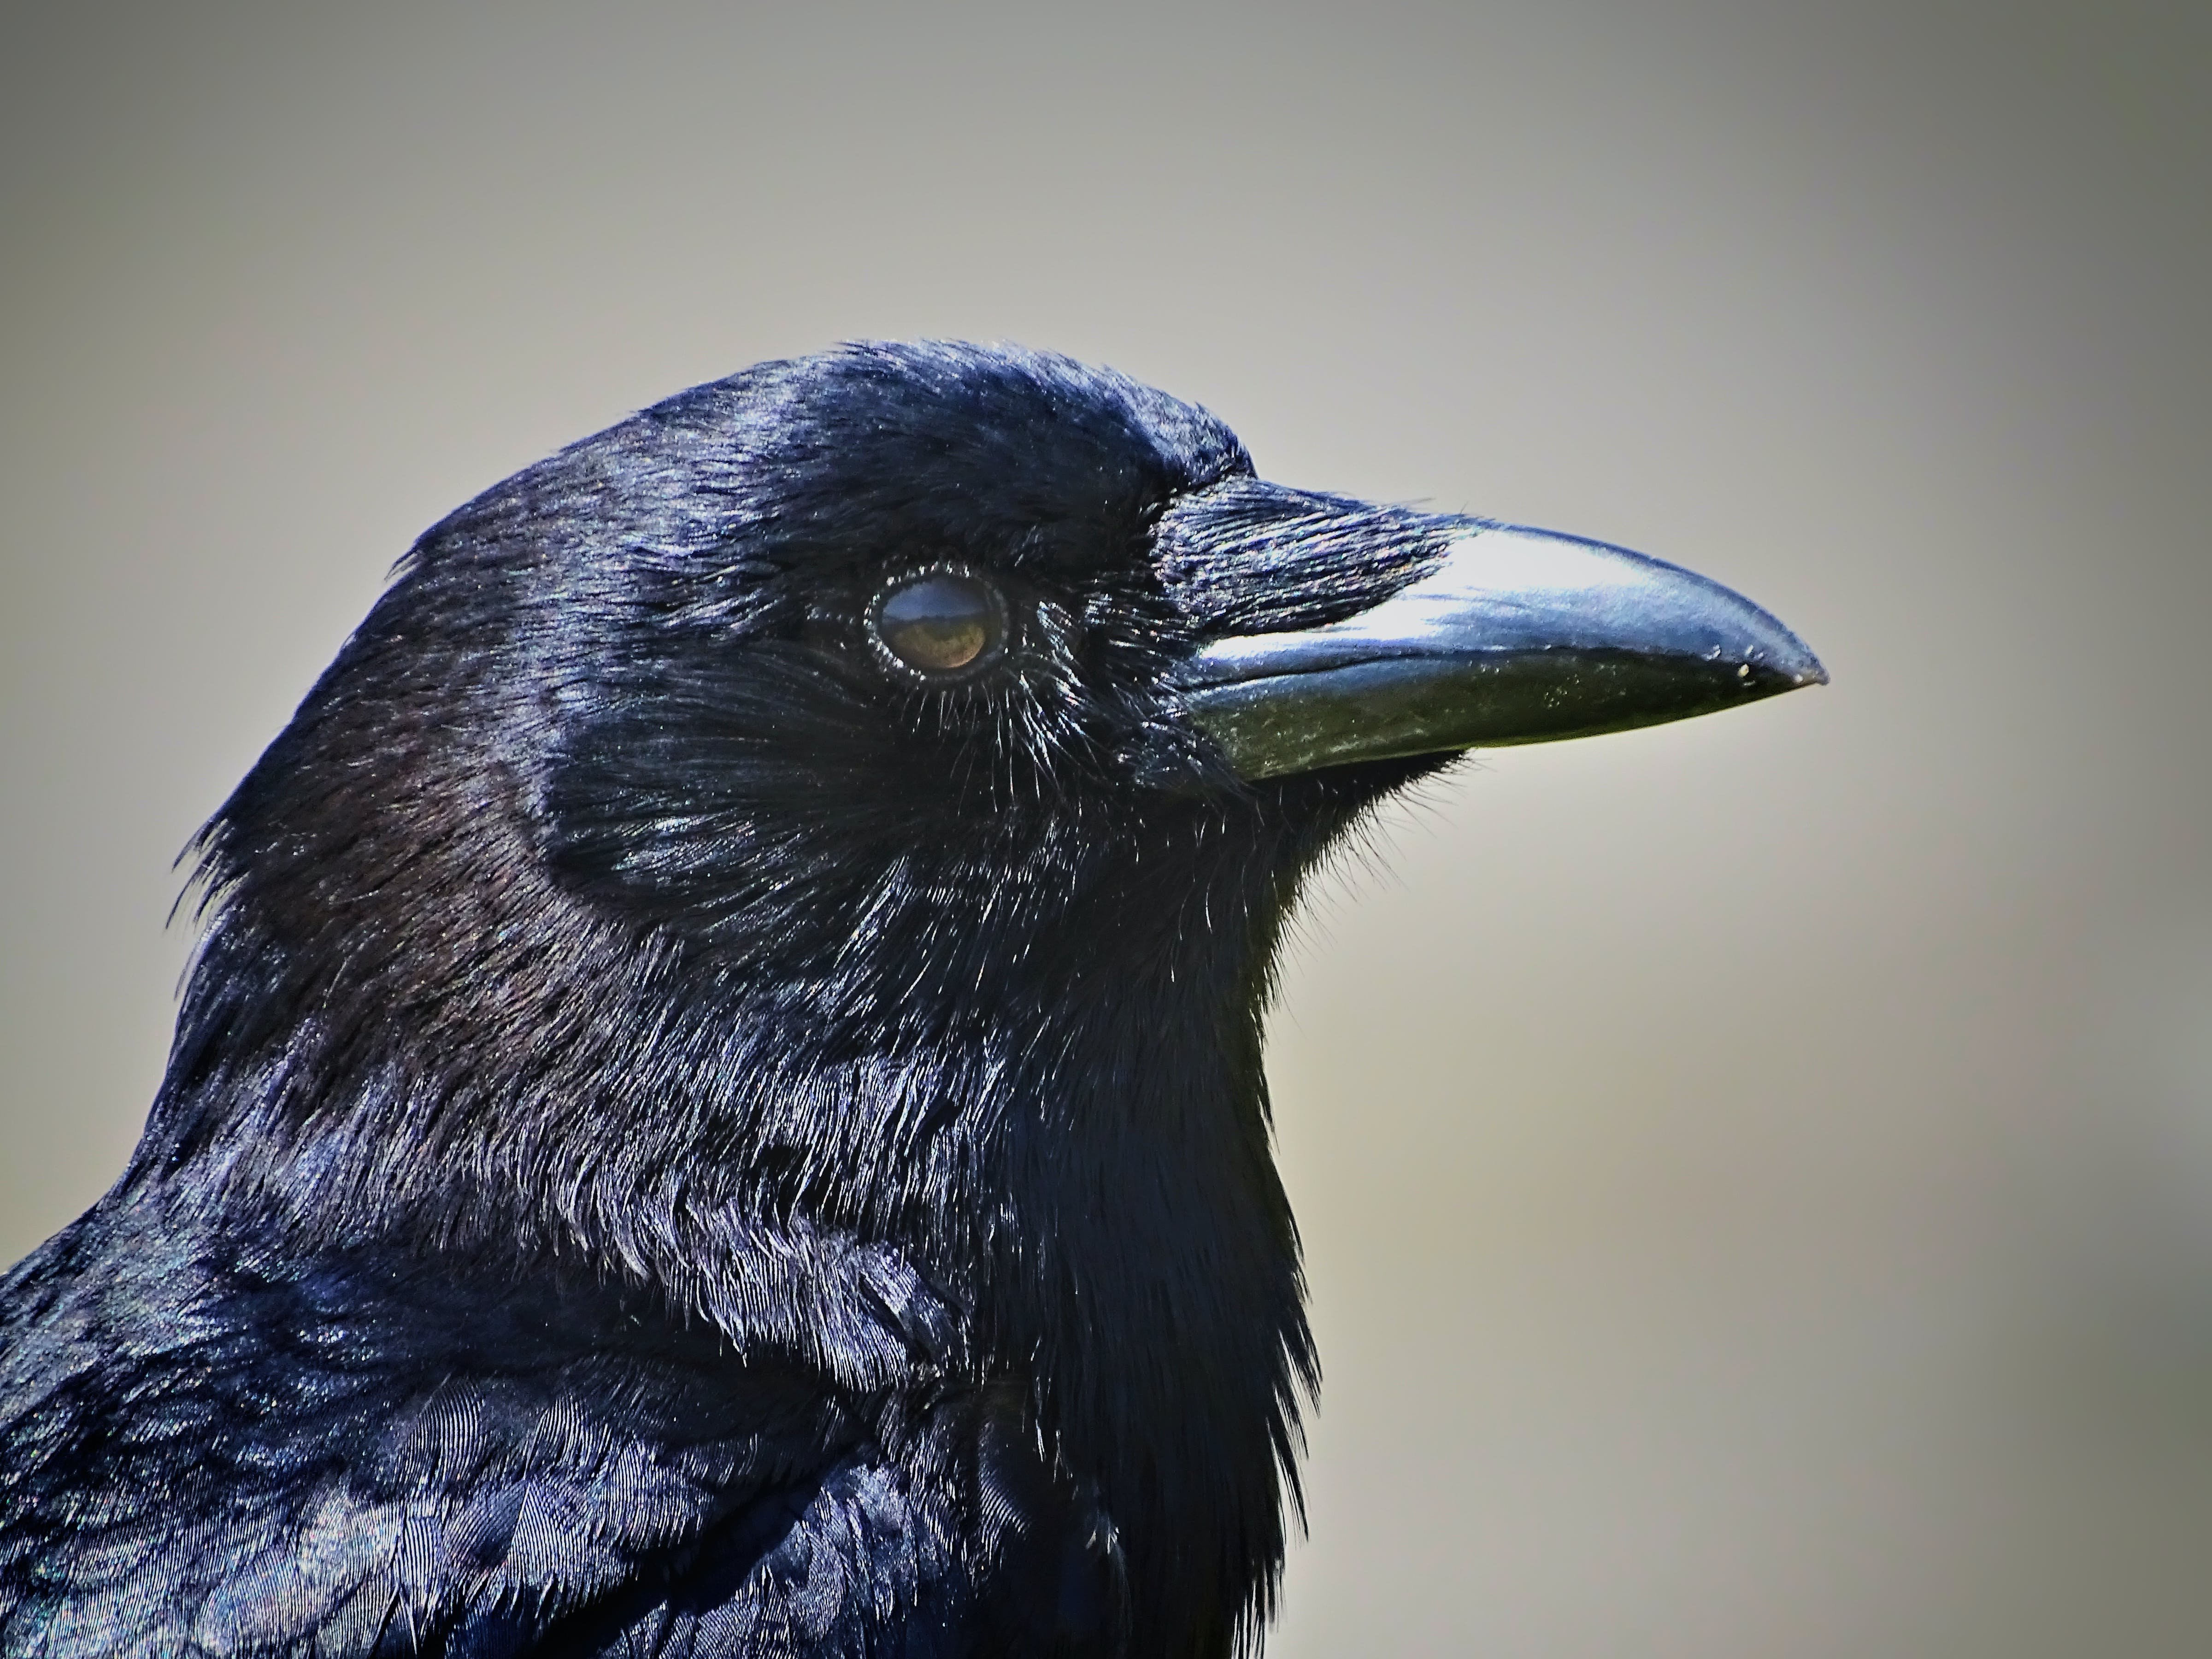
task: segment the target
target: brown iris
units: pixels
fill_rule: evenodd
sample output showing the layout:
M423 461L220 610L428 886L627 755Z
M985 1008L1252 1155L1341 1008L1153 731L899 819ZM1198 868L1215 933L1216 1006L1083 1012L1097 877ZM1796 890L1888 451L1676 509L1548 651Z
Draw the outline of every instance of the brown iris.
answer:
M953 675L978 665L1003 644L1005 624L1003 606L989 584L963 573L938 571L913 578L890 590L875 610L875 631L885 648L906 667L928 676Z

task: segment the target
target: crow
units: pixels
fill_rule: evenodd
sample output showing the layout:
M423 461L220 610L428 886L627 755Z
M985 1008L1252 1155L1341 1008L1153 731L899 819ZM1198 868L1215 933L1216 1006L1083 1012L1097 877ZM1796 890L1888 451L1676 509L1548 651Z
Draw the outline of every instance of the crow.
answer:
M693 388L521 471L428 530L288 725L194 842L202 933L144 1138L115 1188L0 1282L0 1649L11 1655L1224 1656L1257 1646L1296 1514L1299 1413L1317 1383L1292 1216L1273 1164L1261 1025L1285 918L1306 877L1380 801L1472 746L1565 738L1694 715L1826 679L1814 657L1772 617L1713 582L1605 544L1267 484L1220 421L1117 374L1012 346L855 343Z

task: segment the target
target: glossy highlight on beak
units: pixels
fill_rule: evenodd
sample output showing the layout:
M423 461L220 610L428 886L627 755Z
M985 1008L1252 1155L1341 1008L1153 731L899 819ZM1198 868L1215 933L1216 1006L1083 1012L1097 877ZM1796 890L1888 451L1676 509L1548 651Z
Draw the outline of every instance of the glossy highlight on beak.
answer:
M1827 681L1815 656L1776 618L1734 592L1677 566L1599 542L1470 519L1453 523L1442 559L1424 575L1367 610L1322 627L1217 638L1181 664L1175 678L1187 716L1218 744L1240 776L1250 781L1363 761L1586 736L1686 718Z

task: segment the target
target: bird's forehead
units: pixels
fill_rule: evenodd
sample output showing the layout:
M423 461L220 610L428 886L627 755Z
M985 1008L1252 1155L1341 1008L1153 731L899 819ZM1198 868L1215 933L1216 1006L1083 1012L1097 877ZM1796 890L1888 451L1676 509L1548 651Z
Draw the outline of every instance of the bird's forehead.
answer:
M1018 348L925 344L859 346L760 368L695 390L647 412L657 422L720 451L703 481L757 534L803 549L865 550L890 538L975 550L1078 558L1124 544L1174 496L1250 466L1233 433L1207 412L1110 371Z

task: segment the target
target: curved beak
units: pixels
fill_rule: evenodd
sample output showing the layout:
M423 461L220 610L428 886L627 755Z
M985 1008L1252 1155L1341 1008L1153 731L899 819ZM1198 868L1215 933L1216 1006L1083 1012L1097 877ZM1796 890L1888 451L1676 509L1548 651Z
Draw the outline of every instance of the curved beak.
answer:
M1179 665L1174 677L1187 717L1215 742L1238 775L1249 781L1366 760L1584 736L1687 718L1826 681L1826 672L1807 647L1772 616L1730 590L1676 566L1599 542L1474 520L1425 520L1442 553L1419 577L1364 609L1317 627L1218 636Z

